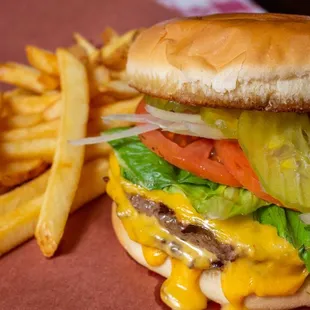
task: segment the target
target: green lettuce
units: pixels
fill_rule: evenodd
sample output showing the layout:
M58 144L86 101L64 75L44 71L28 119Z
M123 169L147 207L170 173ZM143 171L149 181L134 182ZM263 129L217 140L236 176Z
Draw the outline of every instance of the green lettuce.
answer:
M300 257L304 262L306 266L308 271L310 271L310 237L309 226L303 223L299 216L300 212L295 211L288 209L283 208L273 205L272 205L256 210L253 214L254 219L263 224L270 225L276 228L279 236L285 239L293 245L298 251Z
M175 167L151 151L136 136L110 141L109 143L113 148L118 159L122 176L129 181L146 189L151 190L162 190L171 193L181 193L187 197L197 212L209 218L226 219L238 215L244 215L253 213L253 219L265 225L272 225L276 229L279 236L285 239L293 245L298 251L301 258L305 263L306 267L310 272L310 236L309 227L302 222L299 217L300 213L295 211L279 207L268 203L258 198L246 189L231 187L215 183L209 180L203 179L196 176L187 171Z
M170 193L174 193L178 192L184 194L189 200L197 212L209 218L226 219L236 215L245 215L251 213L261 207L270 204L258 198L253 194L245 189L241 188L235 188L215 183L209 180L203 179L196 176L187 171L178 168L172 165L151 151L141 142L137 136L120 139L109 142L114 150L119 162L122 176L129 181L146 189L151 190L162 190Z

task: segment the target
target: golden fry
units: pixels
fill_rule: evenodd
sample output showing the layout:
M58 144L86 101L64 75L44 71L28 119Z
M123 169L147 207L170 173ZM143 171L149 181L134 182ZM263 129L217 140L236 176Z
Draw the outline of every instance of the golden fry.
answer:
M10 110L12 114L31 114L40 113L47 109L50 105L60 100L61 95L58 91L54 91L41 95L37 96L39 95L20 94L8 96L7 100Z
M18 87L21 87L27 90L33 91L37 93L42 93L49 90L56 90L59 86L59 82L58 78L47 75L43 73L38 70L28 66L15 63L6 63L4 64L0 64L0 81L6 83L14 85Z
M76 192L83 164L85 146L76 147L68 143L68 140L83 138L86 134L86 127L88 118L89 100L87 75L86 70L83 64L71 54L65 50L59 49L56 53L59 67L63 96L62 100L63 108L62 106L61 124L50 177L44 197L35 235L41 250L45 256L49 257L54 254L62 237L73 199Z
M39 196L24 204L19 206L11 211L6 213L0 217L0 256L27 240L33 237L38 220L43 199L43 196L37 195ZM70 207L70 211L71 213L87 203L105 192L106 184L103 180L103 177L108 175L108 159L99 159L88 163L83 167L77 191L73 203Z
M67 52L68 51L78 59L86 66L90 65L89 64L89 59L86 50L81 46L77 44L75 44L67 48Z
M116 70L121 70L125 69L127 58L128 51L131 44L140 31L138 30L131 30L123 35L112 40L101 49L101 57L102 61L108 68Z
M115 70L110 70L110 76L112 80L121 80L126 81L127 79L127 77L126 70L119 71Z
M98 144L88 145L86 147L85 158L85 162L99 158L105 157L106 156L110 153L112 149L110 145L107 143L102 143Z
M106 27L104 31L101 36L102 36L102 39L105 45L110 43L111 41L116 40L119 36L117 32L112 28L110 27Z
M127 82L119 80L113 80L108 83L102 87L99 88L100 91L104 93L110 94L119 99L126 99L134 97L140 94L139 93L139 92L133 88L129 86L128 86Z
M44 191L45 191L48 180L50 173L50 169L34 179L22 185L3 195L0 195L0 219L3 214L11 211L16 210L15 209L38 196L43 195Z
M55 103L46 109L43 113L43 119L46 121L48 121L56 119L60 117L61 113L62 103L61 105L61 100L56 102Z
M29 140L34 139L47 138L56 137L59 127L59 120L54 120L47 122L43 123L39 123L38 125L28 128L20 128L8 130L1 131L0 134L0 141L6 141Z
M43 119L41 114L32 114L30 115L20 115L8 116L4 118L1 119L0 124L0 128L3 129L7 129L7 130L19 128L25 128L29 127L34 126L40 123Z
M88 56L89 60L89 61L92 65L94 63L98 60L100 53L100 52L94 45L81 35L78 33L74 33L74 38L77 44L83 48Z
M0 155L3 160L13 160L34 159L42 159L47 162L51 163L53 159L54 152L56 147L56 138L45 138L47 139L41 138L43 139L35 139L22 141L6 142L0 142Z
M21 161L5 163L0 166L0 183L2 186L13 187L23 183L36 177L42 173L48 168L48 164L43 161L39 159L34 160Z
M91 105L95 107L104 105L113 103L119 100L116 99L116 98L111 95L104 93L100 93L91 99Z
M94 108L90 110L90 114L89 116L91 120L97 119L106 116L114 114L130 114L135 113L136 109L138 105L141 101L143 97L142 95L141 95L134 98L127 100L123 100L110 104L104 105L98 108Z
M110 80L110 76L109 71L105 66L101 65L96 67L95 67L92 72L92 76L97 88L99 89L100 87L106 85Z
M27 58L30 64L35 68L47 74L57 76L59 72L58 71L58 67L56 55L49 51L37 47L35 46L29 45L27 46L26 47L26 52Z

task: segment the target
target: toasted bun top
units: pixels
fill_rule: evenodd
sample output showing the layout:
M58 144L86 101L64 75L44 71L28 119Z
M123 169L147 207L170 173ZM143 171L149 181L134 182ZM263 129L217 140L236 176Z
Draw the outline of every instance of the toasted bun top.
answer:
M270 14L228 14L172 20L160 23L142 32L130 48L127 66L129 84L140 91L154 96L177 101L185 104L273 111L310 111L310 17L292 15Z

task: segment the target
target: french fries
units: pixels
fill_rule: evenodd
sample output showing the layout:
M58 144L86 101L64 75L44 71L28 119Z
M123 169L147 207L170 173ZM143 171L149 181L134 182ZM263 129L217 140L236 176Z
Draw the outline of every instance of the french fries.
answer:
M43 200L43 196L39 196L25 203L0 217L0 256L28 239L33 237ZM108 159L98 159L85 165L82 171L81 177L75 197L70 209L71 213L75 211L82 206L105 192L106 184L103 180L103 177L108 175ZM88 182L91 178L92 182Z
M38 47L30 45L27 46L26 47L26 53L28 61L33 67L47 74L58 76L58 67L56 55L46 50L38 48Z
M56 138L43 138L41 139L36 139L16 141L4 142L0 142L0 152L2 159L6 161L11 160L36 159L42 159L49 163L52 162L56 146Z
M76 42L79 46L85 50L86 54L87 54L91 64L95 63L98 59L100 52L94 45L81 35L78 33L74 33L74 35L73 35Z
M35 235L43 255L49 257L53 255L61 239L69 213L105 192L106 185L102 178L108 173L108 156L112 148L106 143L77 147L69 144L68 140L97 135L109 128L126 125L129 123L117 121L104 123L100 117L112 114L133 113L142 98L137 91L128 86L125 68L129 46L141 30L133 30L121 35L111 28L107 28L102 34L103 46L96 46L77 32L73 36L75 43L71 46L53 51L48 51L37 46L28 45L25 49L29 65L10 62L0 64L0 82L10 84L14 89L0 93L0 255L10 250Z
M20 115L6 116L6 117L2 119L1 118L0 129L7 130L21 128L26 128L34 126L38 124L42 121L42 115L38 114L33 114L31 115Z
M0 182L1 186L13 187L34 178L39 175L43 172L48 168L48 164L42 160L38 159L37 160L33 159L33 160L20 161L16 162L3 163L0 167Z
M105 116L113 114L118 114L119 112L120 111L125 114L135 113L135 111L140 101L142 100L143 96L138 96L132 99L118 101L114 103L108 104L98 108L94 108L90 111L90 115L89 116L91 120L97 119L102 117Z
M8 63L0 65L0 82L3 82L17 86L25 89L31 91L42 94L45 91L58 89L59 85L59 80L56 78L45 74L34 68L28 66L15 63Z
M50 173L50 170L48 170L36 178L27 183L22 186L18 187L11 191L3 195L0 195L0 217L6 213L12 211L31 200L37 197L42 195L45 191Z
M60 100L60 93L57 91L53 92L49 92L40 96L36 95L28 94L19 94L8 96L6 100L10 111L13 114L21 114L25 115L29 114L42 113L48 107L52 104Z
M121 36L117 36L113 35L107 40L108 42L101 50L101 55L102 61L108 68L120 70L126 69L125 68L127 60L127 55L130 44L134 41L135 37L139 34L139 30L131 30Z
M29 128L21 128L6 130L0 132L0 141L8 141L27 140L43 138L47 138L56 137L59 126L59 120L57 119L52 121L41 123L38 124Z
M89 102L88 85L86 69L75 57L65 50L59 49L57 55L63 93L61 123L56 149L50 176L43 202L35 234L38 243L44 255L48 257L52 256L56 250L62 237L69 212L79 181L84 159L84 154L85 146L75 147L67 143L71 139L78 139L86 136L86 127L88 118Z

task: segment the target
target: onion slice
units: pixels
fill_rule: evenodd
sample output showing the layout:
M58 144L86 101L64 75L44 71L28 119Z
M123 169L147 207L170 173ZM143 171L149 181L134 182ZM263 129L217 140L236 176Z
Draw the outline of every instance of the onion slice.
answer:
M310 225L310 213L305 213L303 214L302 214L299 216L300 218L305 224Z
M162 128L168 127L171 123L171 122L159 119L149 114L115 114L113 115L105 116L101 118L104 122L107 122L115 120L127 121L137 123L146 123L153 124L157 125Z
M80 139L74 140L69 140L69 143L73 145L87 145L96 144L104 142L108 142L110 141L137 135L158 129L160 127L154 124L145 124L147 125L142 125L133 127L123 131L109 134L110 133L105 133L99 136Z
M186 121L185 125L192 134L193 135L210 139L220 140L221 139L225 139L225 137L221 131L215 128L210 127L205 124L199 124L187 123Z
M201 124L205 124L200 115L198 114L179 113L162 110L146 104L145 108L147 112L156 117L160 119L175 122L185 121L186 122Z

